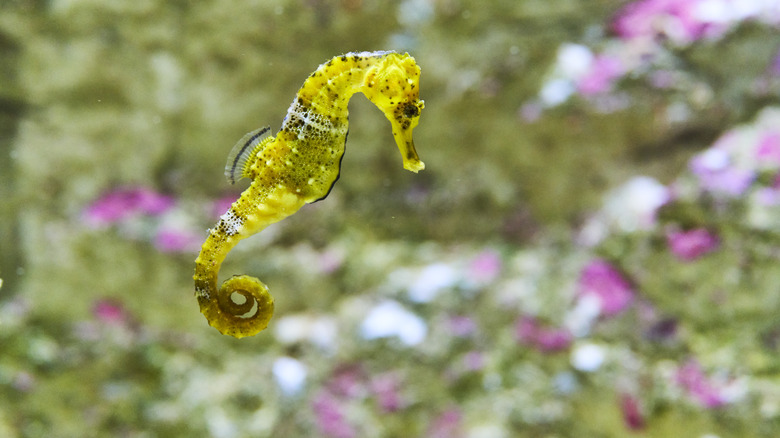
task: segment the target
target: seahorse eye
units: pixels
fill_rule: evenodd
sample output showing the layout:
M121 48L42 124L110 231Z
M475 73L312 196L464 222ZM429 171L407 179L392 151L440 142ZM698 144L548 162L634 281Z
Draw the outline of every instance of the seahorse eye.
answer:
M403 111L404 116L408 118L410 118L415 117L419 115L419 109L416 104L411 103L407 103Z

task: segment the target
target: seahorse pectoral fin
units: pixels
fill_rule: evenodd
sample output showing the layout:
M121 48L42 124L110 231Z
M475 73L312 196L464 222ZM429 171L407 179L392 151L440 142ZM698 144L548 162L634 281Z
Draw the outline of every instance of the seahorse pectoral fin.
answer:
M270 133L270 127L263 127L250 132L244 135L233 147L228 156L225 168L225 175L229 183L233 184L240 179L247 176L247 172L248 164L251 164L251 159L263 145L271 140Z
M424 169L425 165L419 158L415 148L411 128L404 129L401 125L392 120L393 132L394 137L403 159L403 165L404 169L417 173L419 171Z

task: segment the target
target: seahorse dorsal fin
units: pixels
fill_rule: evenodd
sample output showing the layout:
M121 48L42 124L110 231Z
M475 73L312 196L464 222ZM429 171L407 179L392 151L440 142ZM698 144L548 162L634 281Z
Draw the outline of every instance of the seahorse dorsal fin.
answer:
M225 175L229 183L233 184L245 176L247 162L256 152L257 146L261 144L264 139L270 135L270 127L263 127L250 132L243 136L233 147L228 156L225 168Z

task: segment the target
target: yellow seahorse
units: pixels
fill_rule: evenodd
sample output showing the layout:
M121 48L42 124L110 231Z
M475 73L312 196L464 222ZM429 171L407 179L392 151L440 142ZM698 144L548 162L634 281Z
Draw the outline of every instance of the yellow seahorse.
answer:
M211 325L224 334L240 338L254 335L266 328L273 314L274 301L266 286L256 278L245 275L232 276L217 291L217 278L220 267L228 252L241 240L294 213L304 205L325 198L338 178L348 132L348 102L353 94L361 92L382 111L391 123L393 135L402 155L404 168L414 172L425 169L414 148L412 130L417 125L424 102L419 99L419 67L411 55L384 51L343 54L323 64L307 78L287 112L280 131L276 136L263 137L270 129L264 128L249 133L240 140L229 155L225 173L231 183L245 176L253 181L209 232L196 261L195 276L195 292L201 311Z

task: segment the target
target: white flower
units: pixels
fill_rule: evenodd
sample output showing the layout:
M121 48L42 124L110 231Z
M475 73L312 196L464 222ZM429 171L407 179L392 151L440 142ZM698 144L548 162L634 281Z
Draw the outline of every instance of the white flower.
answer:
M577 79L589 71L594 60L594 56L592 52L588 47L578 44L567 43L560 46L557 55L557 67L561 72L563 76L572 79Z
M335 319L331 317L306 314L300 314L286 316L279 319L274 326L274 334L278 341L283 344L292 344L305 341L310 342L324 349L334 349L337 332L337 327Z
M373 339L387 337L396 336L405 344L410 346L418 344L423 341L427 333L427 327L425 323L421 318L407 310L397 302L388 300L381 303L374 307L363 321L361 325L361 334L366 339Z
M598 370L604 362L606 354L605 348L595 344L586 343L576 346L573 350L571 356L571 363L574 368L580 371L591 372Z
M218 406L213 406L212 409L206 410L205 418L210 435L217 438L230 438L238 436L238 430L235 423L228 415L222 407Z
M592 52L588 47L577 44L567 43L560 46L557 53L556 63L551 74L542 86L538 96L540 100L546 107L553 107L563 103L576 91L575 82L589 71L594 61L594 56Z
M715 172L725 170L732 163L728 152L720 148L709 148L698 156L699 160L698 162L704 170Z
M564 102L574 93L575 89L574 83L570 80L559 78L555 78L545 82L540 90L539 97L542 102L548 107L553 107Z
M671 198L668 188L652 178L644 176L636 176L608 195L603 210L608 222L616 224L623 232L631 232L651 228L655 222L655 212Z
M586 294L578 299L574 308L565 315L564 320L564 326L576 337L583 337L589 334L593 324L601 313L601 300L596 294Z
M299 393L303 388L307 374L307 368L299 361L289 357L279 357L273 364L272 369L272 373L282 393L289 396Z
M425 267L413 283L409 287L408 294L410 299L415 302L429 302L435 298L441 290L452 286L457 280L457 273L455 269L444 263L435 263Z

